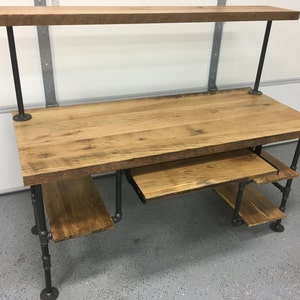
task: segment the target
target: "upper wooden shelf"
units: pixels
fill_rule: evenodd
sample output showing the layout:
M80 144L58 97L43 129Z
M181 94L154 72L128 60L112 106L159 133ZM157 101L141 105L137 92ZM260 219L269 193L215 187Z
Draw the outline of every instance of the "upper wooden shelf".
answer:
M0 26L7 26L44 25L62 25L97 24L130 24L153 23L174 23L197 22L214 22L237 21L257 21L280 20L295 20L299 18L299 12L291 10L267 6L227 6L223 7L209 6L152 6L148 7L144 6L116 6L112 7L106 6L85 7L81 6L40 7L2 6L0 9Z

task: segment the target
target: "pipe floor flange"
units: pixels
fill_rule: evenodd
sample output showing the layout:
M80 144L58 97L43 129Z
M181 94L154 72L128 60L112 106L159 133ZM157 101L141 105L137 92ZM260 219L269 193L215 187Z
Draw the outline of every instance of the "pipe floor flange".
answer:
M274 222L270 224L270 229L275 232L280 232L280 233L284 231L284 226L281 224L276 224L276 222Z
M51 294L47 293L46 289L42 290L41 294L40 295L40 299L43 300L53 300L57 299L59 295L59 291L56 289L58 288L52 287L52 292Z

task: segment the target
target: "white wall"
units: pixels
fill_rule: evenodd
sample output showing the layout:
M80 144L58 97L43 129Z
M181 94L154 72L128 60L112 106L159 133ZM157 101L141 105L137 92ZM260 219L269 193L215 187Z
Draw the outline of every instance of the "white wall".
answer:
M54 76L59 104L71 101L87 101L94 98L101 99L110 99L148 93L164 93L171 91L206 89L214 23L204 23L200 24L163 24L84 26L52 26L50 29L54 68ZM217 82L221 86L254 81L266 22L229 22L224 25L224 29ZM298 57L300 50L300 20L296 21L278 21L273 23L262 79L264 81L296 78L300 79L300 63ZM44 105L44 97L36 31L34 27L16 27L15 31L24 99L26 106ZM0 45L1 57L0 80L0 109L15 106L15 97L5 28L0 28ZM142 0L102 0L100 5L186 5L185 0ZM283 1L277 0L228 0L227 5L252 4L264 4L300 10L300 1L290 0ZM60 5L99 5L99 0L59 0ZM34 0L1 0L1 5L33 5ZM189 0L188 5L216 5L217 0ZM59 1L47 1L51 4Z
M87 101L93 99L110 99L151 93L162 94L169 92L206 89L214 23L204 24L164 24L88 26L52 26L50 30L54 68L54 75L58 101L62 104L77 101ZM300 61L298 55L300 51L300 21L281 21L273 23L262 80L275 81L297 78L294 84L272 85L260 88L267 94L299 110L300 88ZM221 50L219 70L217 80L217 86L233 86L254 80L266 22L225 23ZM36 30L34 27L15 27L15 35L25 106L44 106L44 96ZM0 116L0 164L1 168L0 179L0 193L22 187L22 181L12 124L9 114L3 113ZM15 106L15 96L5 28L0 28L0 112ZM187 5L185 0L156 0L149 1L133 0L129 1L119 0L102 0L100 5ZM290 0L283 1L271 0L260 1L256 0L247 1L227 0L227 5L247 5L264 4L300 10L300 1ZM59 0L60 5L99 5L99 0ZM33 5L34 0L0 0L0 5ZM204 1L190 0L188 5L215 5L218 1L210 0ZM53 3L58 4L57 0L48 0L49 4Z
M237 24L233 22L225 24L220 59L218 78L218 83L223 84L231 84L239 82L251 82L255 76L257 67L257 63L262 43L265 27L265 22L240 22ZM300 78L300 62L299 58L300 48L300 20L296 21L274 21L272 26L262 78L262 80L277 80L293 78ZM269 5L297 10L300 11L300 1L290 0L281 1L271 0L242 0L238 1L228 0L226 5L235 5L239 4L246 5Z
M43 105L44 101L44 96L42 79L41 74L41 68L39 58L39 52L37 38L36 28L32 27L15 27L14 30L16 47L17 49L18 60L22 86L24 102L30 105ZM16 106L15 93L12 74L6 30L6 27L0 27L0 55L1 59L0 68L0 110L9 107ZM0 5L3 6L7 5L14 6L16 5L33 6L33 0L0 0Z

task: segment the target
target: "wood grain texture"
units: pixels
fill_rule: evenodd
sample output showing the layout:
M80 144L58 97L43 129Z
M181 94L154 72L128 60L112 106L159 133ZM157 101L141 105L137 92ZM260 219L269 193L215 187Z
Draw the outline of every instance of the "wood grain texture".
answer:
M53 240L56 242L97 232L113 228L114 227L114 223L103 202L91 177L86 177L46 184L42 185L43 197L50 225Z
M250 180L257 176L268 174L276 174L277 170L249 149L244 149L194 158L193 158L143 167L131 169L130 173L133 179L146 200L152 200L181 193L215 186L226 183L241 181Z
M266 151L262 149L261 156L263 158L278 169L280 171L276 174L272 174L260 176L255 177L253 181L257 184L262 184L284 180L294 178L298 176L297 172L296 172L277 159Z
M137 167L175 160L217 153L300 137L300 113L264 95L260 96L249 95L246 88L236 90L220 91L215 94L204 93L156 98L151 98L41 109L28 110L32 115L32 119L26 122L14 122L15 129L23 177L25 185L44 183L87 175Z
M42 25L62 25L97 24L128 24L151 23L168 23L191 22L214 22L239 21L295 20L299 18L299 12L290 10L267 6L227 6L223 7L209 6L170 6L166 7L162 6L151 6L147 7L143 6L116 6L112 7L102 6L90 7L78 6L69 7L65 6L55 7L31 7L27 6L23 7L18 6L8 7L2 6L0 9L0 26L7 26Z
M244 191L239 215L248 227L262 224L284 218L285 214L270 201L259 192L251 185L248 185ZM215 191L229 204L231 208L234 208L238 189L238 184L233 184L229 185L216 187Z

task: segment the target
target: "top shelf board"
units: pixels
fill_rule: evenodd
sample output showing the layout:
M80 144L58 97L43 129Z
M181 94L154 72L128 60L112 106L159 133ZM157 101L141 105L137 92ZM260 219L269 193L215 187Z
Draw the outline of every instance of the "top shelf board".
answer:
M297 20L300 12L291 10L267 6L227 6L223 7L209 6L152 6L148 7L144 6L116 6L112 7L106 6L92 6L86 7L82 6L38 7L24 6L26 7L16 6L12 7L8 6L0 6L0 26L61 25L105 24L132 24L155 23L175 23L198 22L216 22L239 21L258 21L281 20Z

